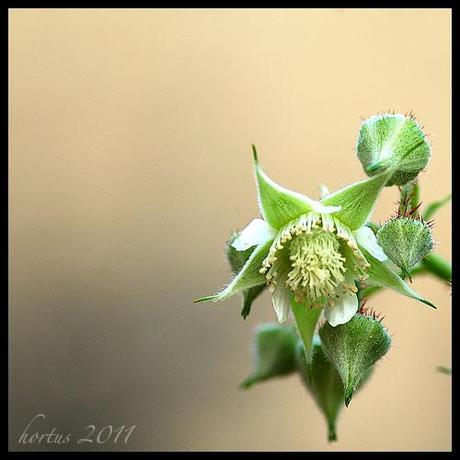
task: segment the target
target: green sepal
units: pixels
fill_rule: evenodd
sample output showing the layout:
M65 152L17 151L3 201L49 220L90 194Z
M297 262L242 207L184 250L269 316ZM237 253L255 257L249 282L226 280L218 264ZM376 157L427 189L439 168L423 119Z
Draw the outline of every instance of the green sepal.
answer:
M322 311L320 308L314 308L307 306L306 302L300 303L297 302L293 296L291 302L291 308L295 321L297 331L304 347L306 358L306 363L310 366L312 359L313 338L316 326L317 323Z
M337 422L340 412L344 405L344 388L340 376L332 362L326 356L322 348L318 335L314 337L312 352L312 360L311 364L307 366L305 355L302 344L299 340L296 350L296 356L298 369L306 388L310 392L319 408L325 417L327 422L329 442L337 440ZM372 372L373 367L369 367L359 384L357 391L361 388Z
M357 314L347 323L334 327L326 323L318 330L324 352L334 365L341 378L343 385L345 405L349 405L353 395L372 365L387 353L391 344L390 336L379 320L373 317Z
M423 213L423 219L428 222L431 218L437 211L451 200L451 194L449 194L449 195L442 199L438 201L433 202L426 206L426 207Z
M266 289L267 285L263 283L263 285L256 286L243 291L243 306L241 312L241 316L245 319L248 317L251 311L252 304L257 297Z
M387 262L382 262L373 257L370 253L360 246L360 248L370 265L366 273L370 276L366 281L374 285L385 286L403 295L419 301L433 308L437 308L434 304L420 296L413 290L388 266Z
M257 246L253 251L250 256L237 275L228 286L219 293L197 299L195 303L210 301L216 301L223 300L235 294L257 286L259 286L265 282L265 277L259 272L263 261L267 254L271 244L271 240L267 242Z
M255 333L253 347L253 363L254 369L250 376L241 383L242 388L247 389L260 382L276 377L288 375L296 370L295 349L298 339L295 329L291 326L283 326L275 324L262 324L257 327Z
M372 212L379 194L385 185L389 177L389 174L382 174L350 185L327 196L321 200L322 204L330 206L340 206L341 210L333 215L352 230L356 230L365 224Z
M265 173L260 167L255 146L253 146L254 162L258 193L258 198L260 210L266 222L277 231L284 225L303 214L313 211L324 213L338 212L339 208L334 206L324 206L320 203L301 194L287 189L276 183L270 178Z
M226 245L226 254L232 270L235 276L240 271L255 249L255 247L248 248L247 250L241 251L236 250L231 244L239 237L240 232L234 232L231 236ZM241 315L245 320L250 313L253 301L265 290L267 286L264 279L259 286L255 286L245 290L242 292L243 298L243 307L241 313Z

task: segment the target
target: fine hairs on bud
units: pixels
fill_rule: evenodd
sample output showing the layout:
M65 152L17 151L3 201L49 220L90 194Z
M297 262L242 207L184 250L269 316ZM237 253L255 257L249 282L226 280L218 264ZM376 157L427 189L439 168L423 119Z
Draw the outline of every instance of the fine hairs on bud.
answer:
M364 121L361 126L357 143L357 155L367 175L371 176L387 171L394 171L386 185L403 185L417 177L420 172L427 166L431 155L431 149L422 128L417 122L413 114L397 114L393 112L373 116Z
M379 319L369 316L358 314L345 324L333 328L326 322L319 330L319 334L325 354L334 364L343 384L344 390L344 401L347 408L350 403L354 393L375 362L384 356L390 348L391 338Z
M425 257L430 253L433 247L433 240L430 223L425 222L420 218L414 218L403 216L391 218L377 231L377 239L379 244L389 259L395 263L405 274L410 276L409 272L413 268Z

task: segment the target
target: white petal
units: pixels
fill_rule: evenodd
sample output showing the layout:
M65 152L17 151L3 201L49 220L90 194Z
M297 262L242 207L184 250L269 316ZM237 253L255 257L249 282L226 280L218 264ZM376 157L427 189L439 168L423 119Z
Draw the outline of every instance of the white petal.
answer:
M324 310L324 315L330 325L334 327L341 324L344 324L351 320L351 319L357 311L359 306L359 302L357 297L355 293L350 293L338 298L332 306L327 304Z
M369 227L363 226L358 229L353 233L359 245L363 247L374 257L379 261L383 261L387 260L387 257L383 250L379 245L375 236L373 232Z
M329 189L326 185L322 184L319 185L320 193L320 197L321 199L330 194L330 190Z
M275 290L272 295L272 300L273 306L279 322L281 323L285 322L288 318L289 311L290 307L291 295L292 295L291 291L281 286L277 286Z
M243 251L249 248L266 242L274 238L276 231L263 220L261 219L254 219L242 230L240 234L231 245L234 248L239 251Z

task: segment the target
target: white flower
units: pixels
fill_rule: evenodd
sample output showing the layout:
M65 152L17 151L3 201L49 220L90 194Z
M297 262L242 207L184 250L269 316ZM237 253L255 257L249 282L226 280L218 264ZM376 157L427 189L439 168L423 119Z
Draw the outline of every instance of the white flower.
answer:
M392 288L402 294L434 306L413 291L387 264L385 254L379 245L373 232L366 225L380 192L385 185L391 172L379 175L350 185L317 201L282 187L269 178L261 169L254 148L254 159L260 209L263 219L254 219L231 244L239 251L255 248L243 267L230 284L218 294L202 298L197 301L214 301L223 300L239 292L267 283L272 295L273 306L280 323L287 320L292 303L301 304L306 308L324 308L324 316L332 327L348 322L358 310L359 304L355 282L367 279L373 283Z

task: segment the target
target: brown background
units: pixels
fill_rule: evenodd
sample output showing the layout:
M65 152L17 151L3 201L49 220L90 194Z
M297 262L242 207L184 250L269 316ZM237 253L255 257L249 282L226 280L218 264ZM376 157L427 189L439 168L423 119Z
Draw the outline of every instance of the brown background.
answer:
M274 180L315 197L320 181L334 189L364 177L353 150L361 118L390 109L403 112L413 110L430 135L433 149L432 163L421 178L423 201L438 199L450 192L451 152L451 10L10 10L10 448L21 449L16 440L32 416L43 411L47 418L34 427L79 436L86 425L137 424L127 448L138 450L243 449L282 450L451 450L451 379L435 370L437 364L451 365L451 289L433 279L417 278L413 286L439 306L437 311L390 292L376 296L371 305L386 316L385 323L393 335L393 349L378 365L375 376L340 417L338 444L328 445L324 420L296 376L265 384L246 393L236 387L250 370L249 342L256 323L275 320L268 296L259 299L249 320L241 320L239 297L220 304L192 305L192 299L212 292L229 279L222 246L230 231L243 226L258 214L249 145L256 142L263 166ZM438 213L435 236L439 253L450 259L450 205ZM392 214L398 191L386 189L374 214L377 221ZM107 443L99 449L117 448Z

